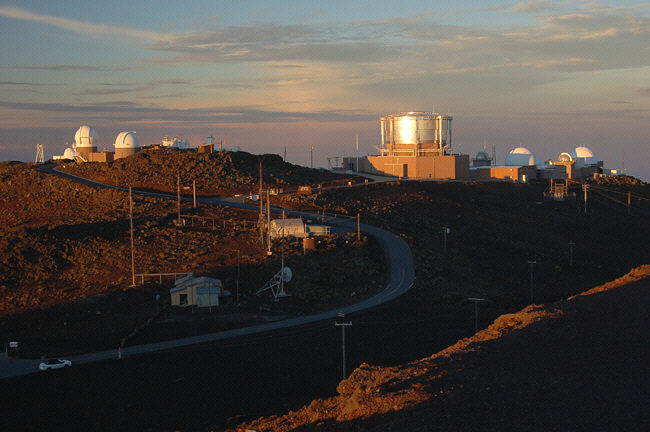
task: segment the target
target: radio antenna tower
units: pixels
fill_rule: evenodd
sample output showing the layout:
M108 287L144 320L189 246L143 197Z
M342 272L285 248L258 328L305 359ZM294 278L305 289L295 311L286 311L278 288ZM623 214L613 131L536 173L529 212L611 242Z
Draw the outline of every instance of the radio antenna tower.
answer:
M44 163L44 149L43 145L39 144L37 144L36 147L36 152L35 163L42 164Z

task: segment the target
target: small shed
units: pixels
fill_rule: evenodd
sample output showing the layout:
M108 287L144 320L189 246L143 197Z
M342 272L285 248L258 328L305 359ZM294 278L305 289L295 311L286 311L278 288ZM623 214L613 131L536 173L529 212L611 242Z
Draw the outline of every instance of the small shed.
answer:
M191 306L206 307L219 305L219 297L224 295L228 292L223 290L221 280L215 278L205 277L195 277L190 273L189 275L176 281L174 288L170 289L171 299L171 305L183 307Z
M307 225L307 231L309 236L325 236L330 234L331 232L331 227L326 225Z
M270 233L272 238L279 238L283 236L291 236L301 238L308 236L305 223L303 222L301 218L293 218L291 219L279 219L271 220L270 225Z

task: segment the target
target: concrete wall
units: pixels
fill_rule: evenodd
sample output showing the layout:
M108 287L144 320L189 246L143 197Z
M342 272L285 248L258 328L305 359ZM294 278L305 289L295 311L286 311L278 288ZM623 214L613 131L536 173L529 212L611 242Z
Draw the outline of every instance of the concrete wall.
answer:
M94 147L76 147L75 151L84 157L84 159L89 160L89 154L97 152L97 146L92 146Z
M114 153L112 152L95 152L87 154L86 159L90 162L112 162L114 159Z
M198 153L213 153L214 151L214 144L206 144L204 145L199 145L198 148Z
M115 157L113 158L117 159L124 158L132 155L138 152L140 148L116 148L115 151Z
M520 181L520 182L532 180L537 178L537 170L535 166L501 166L497 167L478 167L476 170L476 180L482 181L494 179L500 179L516 181Z
M448 179L469 180L469 155L447 155L443 156L372 156L343 158L344 168L357 172L357 159L358 161L358 170L365 173L403 178L418 179Z
M603 162L599 161L597 164L584 167L577 167L573 161L552 161L551 167L540 171L540 178L544 178L563 179L567 178L572 179L579 179L590 178L597 173L602 172Z

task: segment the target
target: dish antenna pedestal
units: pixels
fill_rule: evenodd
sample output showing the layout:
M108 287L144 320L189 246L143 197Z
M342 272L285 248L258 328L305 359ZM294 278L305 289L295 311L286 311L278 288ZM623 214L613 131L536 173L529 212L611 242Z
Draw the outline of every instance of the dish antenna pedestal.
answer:
M273 296L276 303L282 297L287 297L291 294L286 293L284 289L284 284L291 281L292 277L292 273L291 269L287 266L285 267L283 266L278 273L275 274L265 285L265 286L258 290L256 294L258 295L263 292L267 290L271 290Z

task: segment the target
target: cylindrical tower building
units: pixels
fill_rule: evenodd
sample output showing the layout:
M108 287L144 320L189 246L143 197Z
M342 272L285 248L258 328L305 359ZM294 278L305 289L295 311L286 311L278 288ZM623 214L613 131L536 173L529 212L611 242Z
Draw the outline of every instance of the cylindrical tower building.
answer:
M407 112L396 114L392 114L381 118L381 131L382 145L380 150L382 156L427 156L448 154L451 150L452 138L451 116L444 115L431 112Z
M135 131L123 131L118 134L115 141L115 154L114 159L124 158L134 154L140 150L139 140L138 139Z
M75 141L74 148L77 153L85 159L87 160L90 153L97 151L97 145L98 135L96 131L92 126L86 125L82 125L75 134Z

